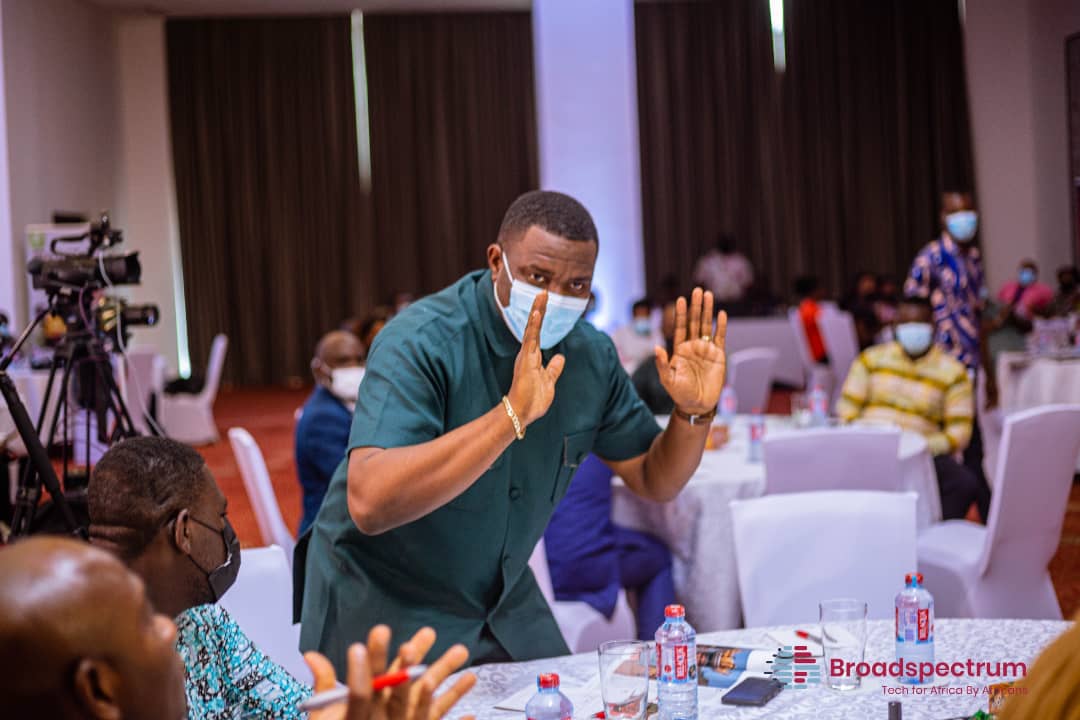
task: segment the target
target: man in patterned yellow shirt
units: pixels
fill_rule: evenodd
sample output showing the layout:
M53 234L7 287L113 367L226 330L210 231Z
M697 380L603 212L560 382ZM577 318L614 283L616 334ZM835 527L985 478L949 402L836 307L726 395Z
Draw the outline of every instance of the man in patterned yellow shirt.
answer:
M972 383L964 365L933 343L935 331L932 307L925 298L907 297L899 305L894 334L896 341L870 347L852 364L837 405L837 413L843 421L866 420L890 422L906 430L921 433L926 439L934 459L944 519L963 518L978 493L978 477L956 459L971 439L973 416L973 396Z

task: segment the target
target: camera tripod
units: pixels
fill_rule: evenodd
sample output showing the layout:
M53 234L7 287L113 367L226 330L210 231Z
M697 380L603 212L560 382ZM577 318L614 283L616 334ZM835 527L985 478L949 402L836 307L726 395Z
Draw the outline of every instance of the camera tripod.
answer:
M108 352L90 324L67 332L55 351L37 424L33 424L6 370L28 337L47 315L56 309L57 298L52 296L49 304L22 333L6 357L0 360L0 389L29 457L20 474L11 528L12 536L29 535L38 511L43 487L47 490L69 531L85 536L87 528L78 521L64 490L72 490L71 462L78 460L69 454L69 407L72 394L72 377L77 373L77 403L86 409L84 466L89 469L91 461L90 413L96 418L98 442L110 444L138 434L113 375ZM58 425L62 426L62 455L63 489L46 451L56 440ZM44 443L41 434L51 407L55 389L58 399ZM110 414L117 422L109 432Z

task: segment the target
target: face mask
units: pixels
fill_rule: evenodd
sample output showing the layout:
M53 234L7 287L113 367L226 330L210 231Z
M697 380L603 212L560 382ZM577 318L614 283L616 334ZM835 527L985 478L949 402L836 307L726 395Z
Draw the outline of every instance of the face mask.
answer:
M241 550L239 541L228 519L226 517L221 536L226 548L226 558L221 565L209 571L204 568L189 555L190 560L206 575L215 602L219 601L234 583L238 575L241 561ZM193 521L212 531L217 532L217 529L191 516Z
M634 329L636 333L642 336L649 336L652 331L652 326L649 318L635 318L633 324Z
M978 220L976 211L958 211L947 215L945 219L947 230L952 237L959 242L970 242L974 237L977 230Z
M930 348L933 338L933 326L928 323L920 323L912 322L897 325L895 331L896 339L908 355L914 357L921 356Z
M1027 287L1031 285L1035 282L1036 276L1035 272L1029 268L1022 268L1018 275L1019 284L1023 287Z
M332 394L351 410L355 408L360 385L365 373L365 368L360 366L338 368L331 370L331 381L330 390Z
M540 332L540 348L546 350L559 343L573 328L582 315L588 303L588 298L575 298L562 295L549 291L547 306ZM505 307L500 303L493 282L493 291L496 303L502 313L505 322L515 337L521 342L527 324L534 300L544 290L524 282L517 282L510 273L507 255L503 250L503 265L511 282L510 299L509 307Z

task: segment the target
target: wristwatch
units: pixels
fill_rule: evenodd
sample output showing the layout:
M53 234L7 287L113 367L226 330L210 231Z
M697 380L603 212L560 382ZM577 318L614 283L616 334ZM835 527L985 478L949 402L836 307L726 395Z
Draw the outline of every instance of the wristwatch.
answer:
M691 426L706 425L710 425L717 413L717 409L715 407L709 412L701 414L690 414L676 407L673 410L673 415L687 421Z

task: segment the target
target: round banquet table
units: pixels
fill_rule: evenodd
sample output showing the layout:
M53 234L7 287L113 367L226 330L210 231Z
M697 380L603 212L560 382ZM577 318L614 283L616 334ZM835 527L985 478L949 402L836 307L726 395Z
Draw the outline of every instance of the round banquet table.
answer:
M613 489L613 520L619 525L648 532L663 540L672 551L674 579L677 596L688 608L688 619L700 632L741 627L742 623L734 553L732 524L729 504L732 500L759 497L765 490L764 464L748 462L748 417L739 416L731 428L729 443L721 449L705 451L698 469L680 495L670 503L658 503L637 497L616 478ZM919 529L941 520L940 498L933 463L924 438L916 433L903 432L898 457L901 468L901 488L918 493L917 516ZM766 437L800 432L787 416L767 416ZM666 418L658 418L663 426Z
M985 687L1003 679L985 676L957 677L923 690L922 694L887 695L885 689L894 683L865 677L859 690L842 693L819 686L796 690L786 689L763 708L741 708L719 705L719 695L725 691L706 687L699 690L699 717L738 720L781 717L787 720L867 720L886 717L889 700L901 701L904 720L934 720L971 715L988 707ZM935 624L935 662L1027 663L1028 669L1039 652L1072 624L1066 621L1016 620L938 619ZM565 688L582 687L598 683L598 664L595 652L520 663L482 665L472 670L478 677L477 685L449 714L454 718L473 713L478 719L521 718L522 714L495 708L513 694L533 686L539 673L557 671ZM788 628L759 628L700 634L697 643L775 649L778 643L771 632L795 629ZM865 658L867 662L891 662L896 658L891 620L869 621ZM603 707L575 707L574 718L588 718Z

